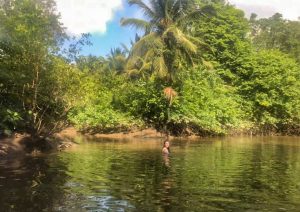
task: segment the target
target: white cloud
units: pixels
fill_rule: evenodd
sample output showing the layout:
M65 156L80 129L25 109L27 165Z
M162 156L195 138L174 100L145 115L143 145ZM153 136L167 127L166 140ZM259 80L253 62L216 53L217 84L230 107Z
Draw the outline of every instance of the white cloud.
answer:
M246 13L248 17L252 12L257 13L259 17L269 17L273 15L274 13L278 12L282 14L284 18L292 20L297 20L300 15L300 1L298 0L229 0L230 3L235 5L239 8L243 9Z
M97 32L104 33L106 30L106 23L112 19L115 11L122 8L122 0L56 0L57 5L57 9L61 14L61 20L65 27L67 27L67 31L73 34L78 35L82 33L90 33Z
M122 9L124 0L56 0L57 4L57 8L61 15L61 20L67 28L69 32L73 34L78 35L82 33L90 33L97 32L104 33L106 30L106 25L108 21L112 20L115 11ZM244 10L248 16L253 12L258 14L260 18L261 17L269 17L275 13L275 12L279 12L283 14L284 18L295 20L300 16L300 0L229 0L229 2ZM141 16L138 12L137 14L132 14L134 15Z

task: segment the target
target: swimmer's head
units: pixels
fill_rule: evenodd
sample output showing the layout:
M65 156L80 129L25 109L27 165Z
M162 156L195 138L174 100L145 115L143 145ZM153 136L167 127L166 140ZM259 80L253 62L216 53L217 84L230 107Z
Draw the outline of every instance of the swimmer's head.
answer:
M165 140L164 143L164 147L169 148L170 144L168 140Z

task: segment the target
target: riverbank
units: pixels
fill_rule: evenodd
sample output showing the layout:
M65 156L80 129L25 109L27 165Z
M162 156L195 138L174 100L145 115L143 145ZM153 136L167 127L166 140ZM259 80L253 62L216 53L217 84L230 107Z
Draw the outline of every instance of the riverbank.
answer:
M33 137L32 135L25 133L15 133L9 137L0 138L0 158L5 157L20 156L28 154L34 154L34 155L46 152L61 151L77 144L73 140L80 135L75 129L69 130L71 129L67 129L48 137Z
M163 133L159 132L153 128L146 128L148 129L135 130L128 132L120 132L107 134L103 133L89 134L85 134L85 136L93 138L102 138L119 139L130 139L135 138L144 139L151 138L153 139L158 138L160 139L165 137L165 135Z
M25 154L25 149L23 145L22 146L22 141L25 137L26 139L26 135L21 135L17 134L12 137L6 138L2 138L0 141L0 157L5 156L23 155Z
M58 151L62 151L76 145L75 139L80 137L88 139L111 139L115 140L132 139L162 139L166 138L166 135L158 131L153 128L139 129L124 132L108 133L97 133L93 134L89 133L85 133L78 131L75 127L70 127L65 129L58 133L56 133L50 137L45 138L39 137L33 137L30 135L25 133L21 134L17 133L13 134L11 137L5 138L0 138L0 157L8 157L17 155L36 154L45 152ZM252 136L259 135L264 136L264 134L258 134L250 132L236 132L230 135L233 136L239 136L243 135ZM202 136L191 134L183 137L190 139L198 139L202 137L210 137L208 136ZM177 138L182 136L170 136L169 139ZM275 133L273 134L268 134L268 136L275 136L280 135Z
M23 133L22 134L18 133L13 134L12 136L0 139L0 157L7 157L19 155L32 154L38 154L43 152L60 151L64 150L78 144L74 140L79 137L82 137L90 139L97 139L101 138L114 139L134 139L132 138L141 139L145 139L149 138L154 139L161 139L166 136L152 128L145 129L141 130L137 130L129 132L122 132L107 134L102 133L90 134L84 134L72 127L70 127L65 129L58 133L56 133L50 137L45 138L39 137L33 137L29 134Z

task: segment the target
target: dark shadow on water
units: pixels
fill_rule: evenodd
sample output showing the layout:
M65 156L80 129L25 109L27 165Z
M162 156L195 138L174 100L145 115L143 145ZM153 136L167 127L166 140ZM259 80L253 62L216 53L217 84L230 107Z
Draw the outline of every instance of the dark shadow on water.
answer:
M56 205L60 205L64 198L64 191L63 186L67 180L67 175L63 172L58 171L66 169L64 165L60 163L57 167L53 168L49 165L49 163L45 157L27 157L25 156L22 158L3 160L0 163L0 211L54 211Z

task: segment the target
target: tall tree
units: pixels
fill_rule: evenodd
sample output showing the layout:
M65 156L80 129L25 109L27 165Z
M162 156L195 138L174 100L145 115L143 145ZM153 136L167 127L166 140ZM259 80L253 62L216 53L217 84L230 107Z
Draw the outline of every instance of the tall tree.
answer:
M290 55L296 59L299 64L300 60L300 21L285 20L280 13L275 13L272 17L268 18L256 19L254 13L250 21L252 28L252 41L256 48L261 49L277 49Z
M138 73L145 77L155 75L165 79L169 82L173 82L177 72L183 69L186 64L190 65L194 63L194 56L197 54L198 46L205 45L201 40L190 35L191 28L188 27L188 23L204 15L203 11L210 9L207 7L201 8L192 0L150 0L148 4L141 0L128 0L129 4L138 6L145 16L145 19L126 18L121 20L121 24L124 26L132 26L145 32L145 34L133 47L127 64L127 68L130 73Z
M207 52L203 55L206 60L211 61L214 65L214 67L225 81L229 84L233 84L238 76L242 74L240 70L243 65L245 59L251 51L251 44L247 36L249 29L249 24L245 16L244 12L221 0L216 0L209 3L214 9L215 13L210 15L206 15L201 19L194 21L192 26L194 27L193 36L201 39L210 46L211 50ZM206 0L198 0L199 4L204 5L208 4Z
M0 93L2 107L13 107L13 110L17 110L23 114L24 122L30 126L32 132L38 133L42 131L44 125L43 121L47 113L53 112L52 106L57 104L51 96L53 94L51 89L54 82L51 82L49 77L52 65L52 57L58 50L60 45L65 38L64 29L59 21L59 17L56 12L55 3L53 0L6 0L1 2L0 7L0 33L6 36L0 37L0 49L3 53L4 57L0 57L0 78L2 87L5 88L5 92Z
M109 70L117 73L118 74L123 73L125 72L125 68L126 66L128 49L124 47L123 49L119 47L117 48L112 48L109 55L107 57L107 69L109 69Z

